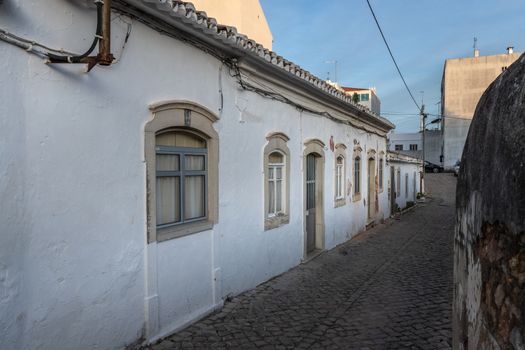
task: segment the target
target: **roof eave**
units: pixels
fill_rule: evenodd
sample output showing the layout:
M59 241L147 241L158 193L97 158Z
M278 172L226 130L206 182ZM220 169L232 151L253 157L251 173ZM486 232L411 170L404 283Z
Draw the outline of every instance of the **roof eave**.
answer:
M214 28L210 30L205 23L198 23L195 17L173 13L170 3L166 0L113 0L113 8L143 20L148 25L162 32L176 36L178 31L191 35L194 40L216 50L224 58L232 57L243 58L248 62L261 69L283 78L288 82L304 89L315 96L327 100L336 105L347 110L366 123L371 124L385 132L395 128L395 125L386 119L365 111L363 107L344 101L345 96L339 97L333 94L343 94L332 87L323 85L324 88L319 88L309 81L278 66L271 63L271 54L276 54L248 39L249 44L253 43L257 47L251 47L251 50L241 48L237 42L238 38L234 35L228 36L227 30L218 31ZM307 74L313 80L320 81L318 78L301 69L302 73ZM287 62L293 66L293 62ZM224 26L216 25L221 28Z

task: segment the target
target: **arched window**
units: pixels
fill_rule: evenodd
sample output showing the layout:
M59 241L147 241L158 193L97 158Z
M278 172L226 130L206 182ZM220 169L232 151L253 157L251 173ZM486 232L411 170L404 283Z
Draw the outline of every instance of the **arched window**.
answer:
M334 156L335 160L334 177L334 207L342 206L346 204L346 146L340 143L335 146Z
M218 159L218 135L212 124L218 119L205 108L188 102L166 102L151 107L153 118L145 125L145 150L147 189L147 216L148 242L163 241L186 235L211 229L217 221L218 195L217 187Z
M268 217L273 217L283 215L285 210L284 195L284 180L286 179L285 156L279 151L275 151L270 154L268 158L268 194L269 198L268 205Z
M287 146L288 137L282 133L273 133L267 136L268 143L264 150L264 184L265 206L265 230L273 229L289 222L289 188L290 152Z
M156 228L162 228L206 219L207 177L206 159L207 155L207 142L203 137L195 133L182 130L168 130L157 133L156 138Z
M339 156L336 160L336 175L335 181L336 189L335 191L336 195L336 199L343 199L344 197L344 188L343 190L344 184L344 158L343 156Z

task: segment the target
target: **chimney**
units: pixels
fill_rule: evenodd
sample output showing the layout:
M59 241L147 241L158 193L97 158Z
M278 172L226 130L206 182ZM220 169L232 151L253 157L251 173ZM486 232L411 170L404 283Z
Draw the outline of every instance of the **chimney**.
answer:
M480 51L479 53L479 49L475 48L474 51L474 57L479 57Z
M514 47L511 46L507 47L507 54L513 54L513 48Z

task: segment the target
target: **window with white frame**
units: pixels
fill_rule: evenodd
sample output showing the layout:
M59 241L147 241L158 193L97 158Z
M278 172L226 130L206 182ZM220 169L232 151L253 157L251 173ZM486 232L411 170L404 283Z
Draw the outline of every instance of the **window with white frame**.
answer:
M339 156L336 161L335 168L335 197L336 199L340 199L344 198L344 178L343 180L344 172L344 166L345 160L343 156Z
M338 156L336 160L335 184L335 191L336 199L343 199L344 197L344 157L342 156Z
M339 143L335 145L334 156L335 163L334 164L334 207L338 207L346 205L346 147L343 143Z
M287 144L288 138L284 133L277 132L267 136L268 143L264 150L264 179L265 183L264 187L265 203L265 230L273 229L289 222L289 215L288 211L289 205L289 174L290 164L289 166L290 153Z
M273 217L278 215L282 215L285 211L284 195L284 180L286 175L285 162L285 157L280 151L275 151L270 154L268 158L268 198L269 196L268 205L268 217Z

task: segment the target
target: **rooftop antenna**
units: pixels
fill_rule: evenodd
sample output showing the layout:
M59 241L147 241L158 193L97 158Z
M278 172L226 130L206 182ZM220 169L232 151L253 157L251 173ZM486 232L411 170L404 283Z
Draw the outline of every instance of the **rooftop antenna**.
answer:
M336 60L328 60L330 61L326 61L324 62L329 64L333 63L334 65L334 82L337 83L337 75L338 61Z
M474 57L479 57L479 49L477 47L477 39L478 41L477 37L474 37L473 39L474 43L473 45L474 53Z

